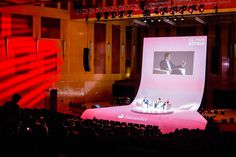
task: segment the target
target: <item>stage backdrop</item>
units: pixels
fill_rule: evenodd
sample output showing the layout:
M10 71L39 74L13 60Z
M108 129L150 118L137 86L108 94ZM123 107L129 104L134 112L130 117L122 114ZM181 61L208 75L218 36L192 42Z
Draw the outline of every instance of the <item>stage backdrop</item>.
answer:
M90 119L95 118L131 123L136 123L150 125L155 125L159 127L163 133L168 133L178 129L186 128L193 129L199 128L200 129L205 129L206 121L197 111L201 103L205 81L206 58L207 36L190 36L186 37L173 37L151 38L144 38L143 55L142 72L140 85L138 93L135 99L130 105L126 106L112 107L86 110L82 115L82 119ZM143 101L145 96L151 103L160 98L164 101L169 99L170 105L168 111L172 111L165 114L142 113L134 112L131 110L137 107L141 108L144 107L144 111L148 110L144 106L139 104ZM169 65L163 66L163 64L166 55L170 57ZM172 72L167 70L172 67Z
M142 73L142 77L138 93L133 103L138 100L146 97L150 99L150 101L154 101L159 98L164 99L169 99L172 109L176 110L177 109L195 110L196 112L199 107L201 102L204 89L205 78L206 56L206 44L207 38L203 36L196 37L174 37L152 38L144 38ZM164 59L166 53L171 55L170 63L171 61L177 68L181 66L184 61L186 63L183 68L179 68L177 72L172 73L162 69L160 66L161 63Z

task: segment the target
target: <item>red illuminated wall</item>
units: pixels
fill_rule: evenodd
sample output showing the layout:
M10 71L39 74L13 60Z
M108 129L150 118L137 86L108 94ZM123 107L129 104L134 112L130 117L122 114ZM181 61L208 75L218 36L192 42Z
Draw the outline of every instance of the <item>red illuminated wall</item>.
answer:
M44 98L49 94L49 88L52 88L54 83L59 79L60 70L58 66L61 62L58 56L59 51L58 44L58 40L49 40L45 39L40 40L36 40L30 37L9 37L11 38L0 39L0 76L1 87L0 92L1 93L0 102L1 105L6 101L10 100L12 94L16 92L21 94L23 98L20 102L20 107L33 107L44 108Z
M22 15L16 14L12 14L11 17L11 35L14 36L31 37L32 37L33 33L33 17L28 15Z

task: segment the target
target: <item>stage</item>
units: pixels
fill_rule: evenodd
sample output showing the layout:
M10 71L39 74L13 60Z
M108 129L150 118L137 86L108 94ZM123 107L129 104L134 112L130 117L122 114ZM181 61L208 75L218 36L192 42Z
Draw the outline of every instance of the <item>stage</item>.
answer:
M91 119L95 118L100 119L130 123L158 126L163 134L175 131L177 129L181 129L185 128L190 129L205 129L207 121L197 111L201 103L205 84L207 36L189 36L187 37L162 37L144 38L141 79L138 92L134 100L130 105L124 106L113 107L93 109L89 109L84 112L81 117L84 119ZM184 70L184 73L176 73L176 68L180 68ZM156 72L157 69L162 69L161 73ZM167 74L162 72L165 70L170 72ZM172 42L171 46L168 45Z
M81 118L84 119L92 119L94 118L107 120L114 121L130 123L139 124L158 126L160 129L162 133L169 133L174 131L177 129L181 129L185 128L192 129L205 129L206 124L207 122L202 115L201 115L196 111L172 110L174 111L172 113L164 114L153 114L133 112L132 109L133 105L129 105L125 106L109 107L93 109L88 109L82 114Z

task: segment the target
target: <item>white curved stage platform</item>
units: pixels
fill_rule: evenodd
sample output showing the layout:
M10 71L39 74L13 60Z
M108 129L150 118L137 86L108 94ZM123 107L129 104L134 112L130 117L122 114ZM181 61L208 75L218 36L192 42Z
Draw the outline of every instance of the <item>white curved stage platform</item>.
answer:
M207 36L189 36L187 37L171 37L149 38L144 39L143 53L142 72L139 90L133 102L127 106L111 107L107 108L91 109L86 110L82 115L82 119L92 119L95 118L130 123L135 123L149 125L157 125L163 133L173 132L176 129L188 128L189 129L205 129L207 121L197 112L201 102L204 89L205 81L206 54L207 40ZM184 74L175 69L184 69ZM167 104L165 109L162 105L163 102ZM158 69L163 72L157 72ZM152 105L152 109L148 107ZM167 71L167 73L162 71Z

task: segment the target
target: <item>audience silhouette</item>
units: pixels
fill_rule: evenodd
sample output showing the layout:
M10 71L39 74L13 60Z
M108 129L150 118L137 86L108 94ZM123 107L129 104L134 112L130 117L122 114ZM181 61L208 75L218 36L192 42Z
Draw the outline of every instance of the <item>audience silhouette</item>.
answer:
M20 108L18 104L18 103L22 97L21 96L20 94L16 93L15 92L12 96L12 100L10 101L8 101L3 104L2 115L4 120L3 123L3 133L6 135L16 135L18 131L19 126L20 114Z

